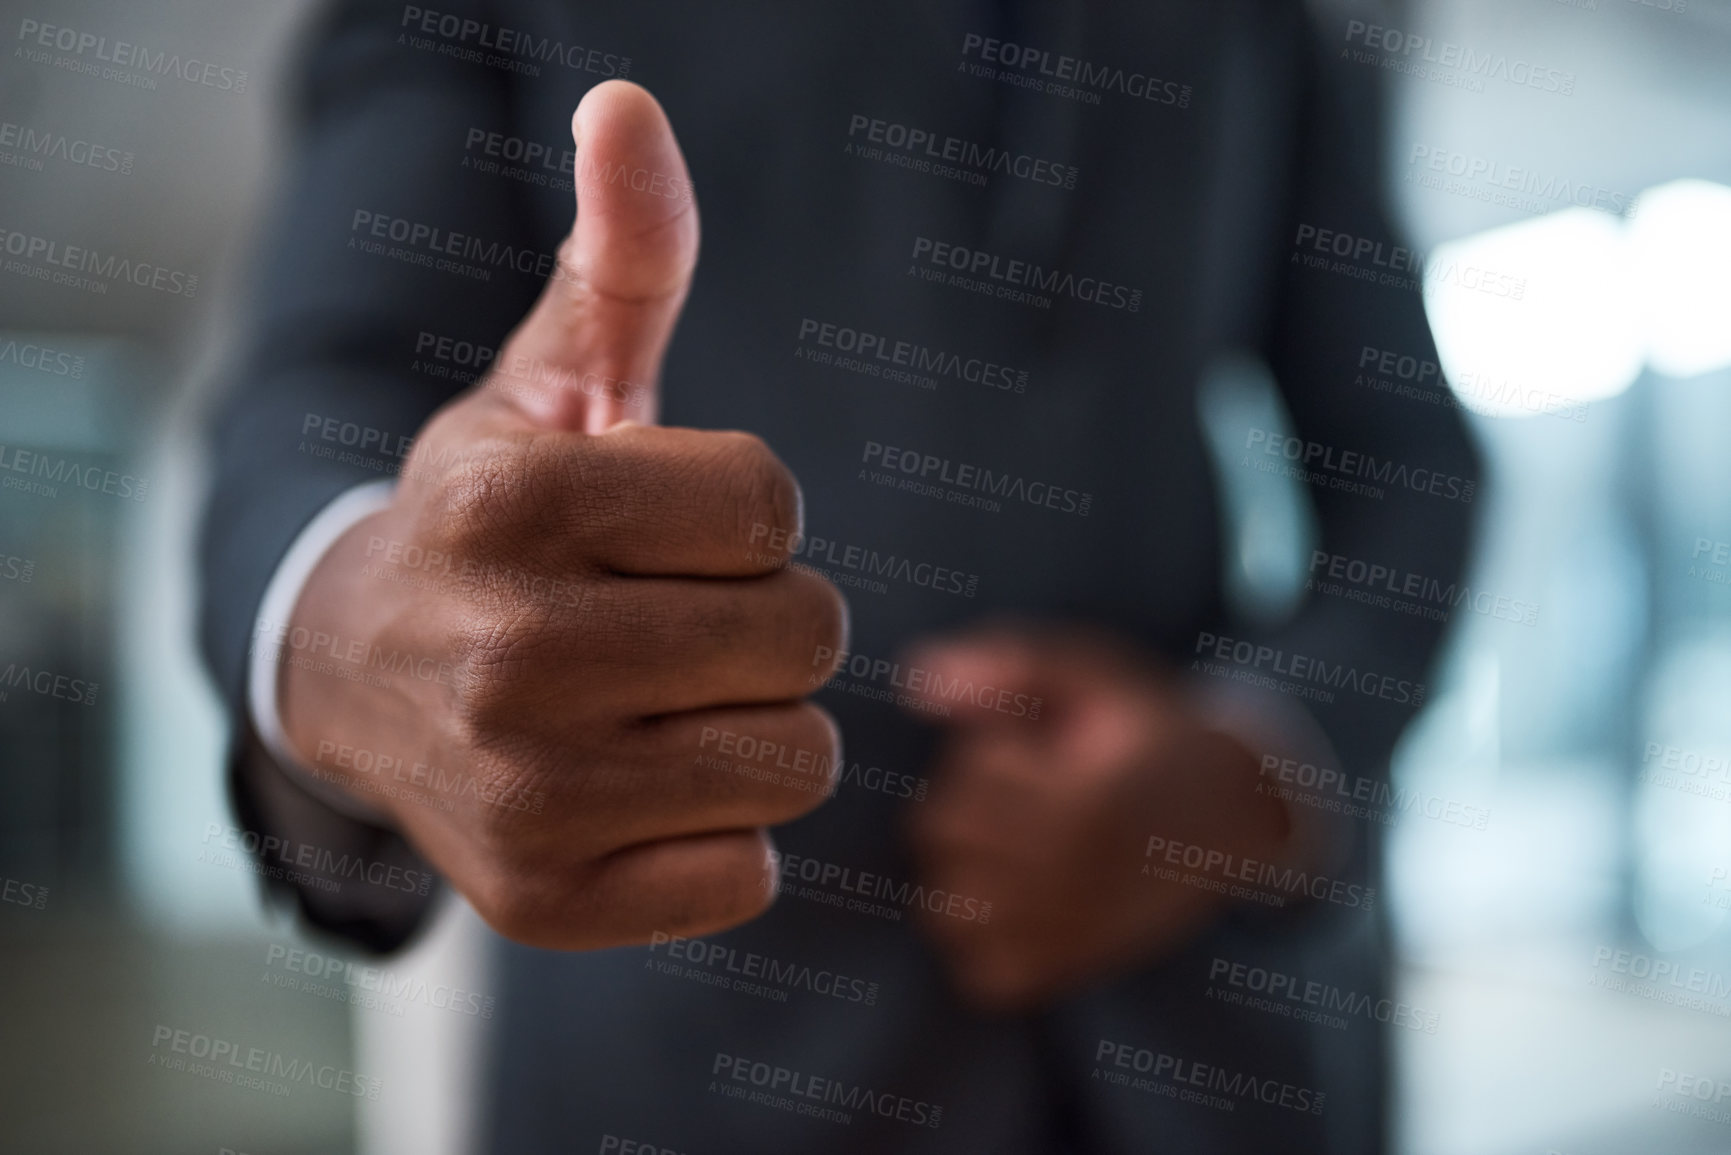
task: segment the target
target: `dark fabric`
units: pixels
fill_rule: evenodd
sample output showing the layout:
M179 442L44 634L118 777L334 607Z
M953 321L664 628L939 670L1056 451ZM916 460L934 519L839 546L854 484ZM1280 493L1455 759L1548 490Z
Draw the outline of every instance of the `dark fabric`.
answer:
M1195 405L1203 370L1222 352L1247 348L1268 361L1300 435L1326 445L1471 478L1477 462L1452 411L1356 385L1364 346L1434 358L1417 293L1306 266L1293 240L1303 225L1396 245L1379 200L1377 72L1337 58L1340 29L1309 27L1299 4L1264 0L1051 4L674 4L446 0L439 10L615 56L663 102L678 132L703 206L704 250L693 293L666 363L664 421L761 433L802 480L810 533L980 576L971 599L891 582L885 592L851 588L855 652L889 659L910 639L1001 613L1101 625L1186 669L1205 630L1416 682L1425 679L1441 626L1336 598L1312 598L1271 634L1228 620L1221 591L1219 510ZM1364 1015L1336 1031L1206 998L1211 959L1235 958L1378 998L1383 990L1380 915L1333 906L1237 913L1179 955L1028 1019L982 1019L960 1008L910 925L784 896L767 916L715 943L879 984L875 1006L797 991L784 1003L660 973L646 948L568 956L503 945L499 1048L491 1073L488 1150L582 1150L615 1133L683 1151L1223 1152L1380 1150L1386 1040ZM415 349L422 332L496 347L539 290L535 277L498 269L482 283L349 248L357 208L547 252L570 226L572 194L465 166L465 139L478 128L566 149L571 108L618 64L498 68L413 44L400 2L345 0L309 45L302 137L264 257L248 345L215 435L218 477L204 535L204 646L239 719L251 622L268 576L297 529L343 487L390 472L389 454L345 462L316 456L301 433L308 413L406 437L463 382L430 374ZM1471 506L1391 486L1381 500L1311 486L1324 549L1449 582L1460 572ZM983 188L846 153L853 114L892 120L1077 166L1073 191L997 175ZM946 378L931 390L796 358L805 317L1028 369L1025 395ZM1059 297L1043 310L924 281L911 258L921 235L1143 290L1135 313ZM994 513L873 485L861 452L870 440L1091 492L1087 518L1011 501ZM858 1110L846 1126L727 1098L710 1088L718 1052L943 1105L936 1130ZM1327 1093L1320 1116L1249 1101L1220 1111L1096 1079L1102 1039ZM969 74L963 37L978 32L1189 86L1187 108L1107 90L1091 104ZM902 879L912 877L897 827L909 801L848 785L828 806L777 833L782 851ZM934 734L889 705L839 688L821 696L843 724L849 763L926 775ZM1412 705L1341 692L1332 704L1307 703L1353 775L1380 776ZM305 916L381 949L407 935L416 911L389 904L338 927L303 895ZM1360 837L1342 874L1373 886L1375 838Z
M269 897L293 903L314 932L379 954L402 946L422 924L442 888L433 870L398 833L337 814L284 773L248 730L232 757L229 794L240 830L256 836Z

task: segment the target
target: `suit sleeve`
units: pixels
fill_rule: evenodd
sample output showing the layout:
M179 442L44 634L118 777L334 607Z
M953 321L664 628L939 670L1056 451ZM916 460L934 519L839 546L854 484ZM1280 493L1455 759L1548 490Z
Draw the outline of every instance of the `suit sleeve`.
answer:
M1343 58L1319 36L1311 37L1303 75L1303 108L1288 161L1293 193L1276 259L1275 302L1263 334L1262 353L1277 382L1313 473L1306 489L1316 510L1319 535L1313 577L1324 578L1333 558L1385 568L1396 583L1421 592L1412 602L1436 608L1435 591L1456 588L1464 575L1481 466L1458 410L1436 377L1427 398L1380 392L1360 375L1366 348L1436 364L1436 354L1417 284L1422 272L1400 256L1405 244L1391 225L1385 202L1381 71ZM1445 626L1441 613L1417 613L1311 590L1295 618L1266 641L1295 661L1319 661L1353 675L1333 686L1331 702L1307 702L1351 776L1386 782L1390 750L1423 702ZM1355 260L1317 252L1312 229L1349 237ZM1350 482L1376 487L1379 497L1354 489Z
M549 252L558 239L536 235L513 183L464 170L464 133L507 124L514 102L512 74L413 46L400 28L403 6L374 0L345 0L328 12L306 41L295 109L296 138L257 258L241 341L210 427L214 475L200 536L201 648L236 726L228 779L238 821L259 853L269 895L296 905L307 923L375 950L393 949L411 936L436 892L429 868L398 834L338 815L305 792L266 755L246 723L247 666L262 595L290 543L319 510L355 485L395 474L416 432L433 411L468 383L459 364L427 370L437 341L495 349L540 290L532 254ZM486 20L486 4L459 1L441 9Z

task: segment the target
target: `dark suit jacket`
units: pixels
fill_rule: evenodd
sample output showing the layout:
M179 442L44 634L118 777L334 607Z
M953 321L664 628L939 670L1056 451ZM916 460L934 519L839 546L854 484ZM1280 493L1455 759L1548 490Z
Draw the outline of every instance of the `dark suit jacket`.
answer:
M1338 56L1345 26L1310 27L1298 4L1264 0L1141 3L697 4L450 0L416 9L392 0L343 0L308 42L299 137L264 253L247 342L213 438L218 473L203 537L205 652L237 716L236 804L246 825L414 868L415 853L392 834L335 818L262 762L244 733L245 658L262 589L295 532L337 493L400 465L394 447L469 379L457 341L495 348L540 290L529 254L549 253L571 224L568 116L589 85L622 73L654 90L676 127L703 207L703 259L665 370L663 421L761 433L802 480L813 534L976 577L971 597L901 579L850 589L856 652L889 658L905 640L1000 612L1098 624L1185 668L1204 632L1248 639L1356 671L1422 682L1441 626L1336 597L1312 597L1277 628L1232 621L1222 593L1220 509L1197 414L1198 381L1221 353L1246 349L1268 363L1298 435L1329 448L1470 479L1477 465L1451 409L1370 389L1357 379L1365 347L1434 358L1417 293L1306 262L1301 229L1326 229L1394 249L1379 197L1377 73ZM787 1002L659 971L665 947L564 955L504 946L501 1041L489 1094L493 1151L591 1150L609 1132L683 1151L1374 1151L1380 1143L1384 1041L1369 1012L1339 1030L1209 998L1208 970L1216 956L1268 967L1375 1000L1382 992L1377 914L1324 901L1285 911L1245 908L1178 956L1027 1019L980 1019L960 1009L909 923L784 896L768 916L715 942L780 966ZM1380 499L1313 484L1320 549L1448 582L1459 572L1471 506L1396 482ZM824 809L777 833L782 851L903 881L912 876L895 829L904 791L849 783ZM1005 495L997 511L873 483L873 442L1091 495L1087 515ZM889 705L843 687L822 695L843 724L849 764L925 776L933 734ZM1413 706L1388 694L1343 692L1310 705L1350 774L1377 776ZM288 886L310 924L386 950L411 934L425 903L353 884L338 894ZM853 1109L846 1125L770 1103L730 1099L714 1072L720 1054L836 1081ZM924 347L931 386L822 362L811 321ZM865 152L857 116L957 137L979 180ZM426 242L370 253L355 223L382 217L467 235L458 257L486 277L426 267ZM1149 1091L1103 1079L1102 1040L1169 1057ZM1074 188L995 170L987 147L1075 168ZM960 287L929 259L937 241L987 255ZM878 984L873 1002L814 992L812 973ZM1374 834L1361 827L1343 876L1373 886ZM897 1097L942 1107L941 1127L896 1119ZM993 385L930 350L1010 367ZM1197 1084L1232 1102L1230 1110L1173 1097ZM365 446L322 440L326 418L352 427ZM1320 1113L1292 1108L1291 1087L1327 1095ZM1005 285L1050 296L1049 308L997 294ZM1030 287L1012 259L1059 273Z

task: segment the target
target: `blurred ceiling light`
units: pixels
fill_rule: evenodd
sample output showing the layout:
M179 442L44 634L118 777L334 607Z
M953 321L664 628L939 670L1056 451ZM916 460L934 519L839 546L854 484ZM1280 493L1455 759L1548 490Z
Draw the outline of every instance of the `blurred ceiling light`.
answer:
M1731 188L1704 181L1682 180L1649 189L1639 197L1632 220L1575 207L1443 244L1431 253L1423 275L1425 304L1447 379L1464 406L1491 416L1532 416L1613 397L1630 387L1646 365L1670 377L1689 377L1731 365Z

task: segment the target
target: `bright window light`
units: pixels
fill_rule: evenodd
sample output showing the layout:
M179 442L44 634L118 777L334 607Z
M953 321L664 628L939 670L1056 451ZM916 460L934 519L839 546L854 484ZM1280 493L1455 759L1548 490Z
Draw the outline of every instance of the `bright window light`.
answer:
M1518 417L1560 412L1620 394L1648 367L1669 377L1687 378L1731 366L1731 188L1702 180L1679 180L1647 190L1638 200L1631 220L1583 208L1572 208L1443 244L1433 251L1425 267L1425 304L1447 379L1464 405L1486 415Z
M1680 180L1647 190L1638 200L1628 231L1636 262L1639 293L1635 306L1643 315L1647 341L1647 361L1655 371L1673 378L1689 378L1731 365L1731 188L1703 180Z
M1631 264L1620 218L1583 208L1573 208L1441 245L1430 256L1425 269L1425 303L1445 373L1464 406L1494 416L1535 416L1614 396L1632 384L1642 369L1646 341L1630 304Z

